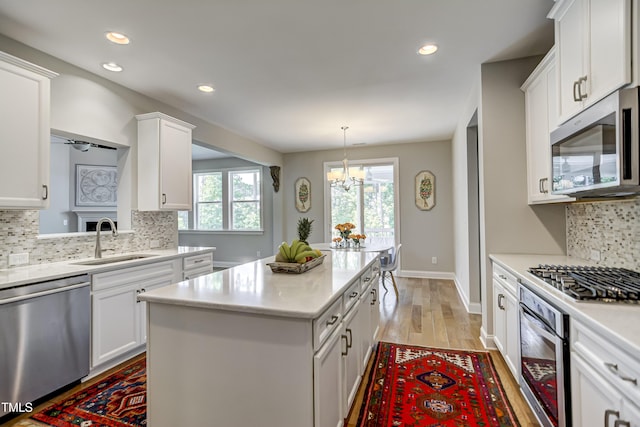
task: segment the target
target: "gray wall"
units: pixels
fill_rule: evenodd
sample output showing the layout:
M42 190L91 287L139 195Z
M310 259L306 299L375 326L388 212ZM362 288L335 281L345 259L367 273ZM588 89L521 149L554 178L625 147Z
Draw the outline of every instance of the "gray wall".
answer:
M236 158L224 158L226 159L202 160L194 161L192 168L194 173L198 171L208 171L216 169L227 169L239 167L253 167L258 166L262 168L263 188L262 192L263 212L263 232L186 231L179 231L179 244L187 246L215 246L214 260L217 265L230 265L242 263L264 257L272 256L275 252L273 219L274 215L274 193L269 168L251 162ZM258 250L261 255L257 255Z
M402 274L414 276L451 277L454 267L453 246L452 199L453 190L451 170L451 145L449 141L436 141L404 144L355 147L348 147L348 160L387 158L397 157L399 161L399 205L401 229L398 241L403 244L400 269ZM310 242L329 242L329 233L325 235L324 212L324 187L326 179L323 170L323 162L340 161L343 157L343 150L331 150L284 154L284 161L282 186L281 190L284 200L284 228L285 240L289 241L297 236L296 227L299 218L305 216L314 220ZM416 174L423 170L430 170L436 176L436 205L431 211L421 211L416 208L414 198L414 181ZM303 215L294 208L294 183L297 177L308 177L311 183L311 209ZM438 257L438 264L430 264L433 256Z
M479 113L480 205L481 249L481 285L483 332L489 335L493 335L491 272L489 255L493 253L531 253L564 254L566 250L565 221L564 207L559 205L528 206L527 198L524 93L519 88L539 61L540 57L522 59L485 64L481 65L481 84Z

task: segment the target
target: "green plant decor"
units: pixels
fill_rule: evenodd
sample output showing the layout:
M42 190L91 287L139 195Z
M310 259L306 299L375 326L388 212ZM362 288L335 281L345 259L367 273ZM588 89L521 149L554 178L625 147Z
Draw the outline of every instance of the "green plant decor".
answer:
M314 220L310 220L305 217L303 217L298 220L297 227L298 239L304 243L308 244L307 240L311 234L312 228L312 224Z

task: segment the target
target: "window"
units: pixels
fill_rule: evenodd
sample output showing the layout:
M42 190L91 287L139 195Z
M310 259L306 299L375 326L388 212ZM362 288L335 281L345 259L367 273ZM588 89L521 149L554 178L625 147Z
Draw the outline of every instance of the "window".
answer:
M356 227L354 231L368 236L365 242L395 245L395 237L398 231L395 219L398 215L397 208L397 159L382 159L378 160L361 160L357 162L350 162L350 167L362 167L365 172L365 180L362 186L352 186L350 190L346 191L340 187L328 187L329 203L328 210L329 220L325 222L330 225L328 232L329 241L337 235L334 228L337 224L347 222L353 223ZM325 163L325 172L342 167L329 163Z
M201 172L193 173L193 208L192 212L184 211L178 212L178 223L181 230L242 231L254 231L262 229L261 198L262 190L261 169L236 169Z

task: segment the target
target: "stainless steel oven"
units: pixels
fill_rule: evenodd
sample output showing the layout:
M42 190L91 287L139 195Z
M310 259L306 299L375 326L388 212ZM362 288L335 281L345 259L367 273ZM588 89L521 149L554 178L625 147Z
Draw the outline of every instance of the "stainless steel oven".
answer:
M569 316L564 313L527 287L525 282L519 281L519 306L521 369L520 385L525 397L544 427L571 427L569 349Z

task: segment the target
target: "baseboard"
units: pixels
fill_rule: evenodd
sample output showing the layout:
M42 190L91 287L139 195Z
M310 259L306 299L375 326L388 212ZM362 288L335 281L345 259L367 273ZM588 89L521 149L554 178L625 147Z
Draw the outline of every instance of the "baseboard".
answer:
M481 326L480 332L480 336L479 338L483 345L486 349L497 349L494 342L494 336L492 335L487 334L485 329Z
M398 277L415 278L441 279L455 280L455 276L453 272L423 271L399 270L398 269L397 274Z
M91 368L89 374L85 377L80 380L83 382L85 382L97 376L138 355L146 351L146 345L141 345L113 359Z
M454 281L459 295L468 313L473 314L481 314L482 310L481 303L477 302L469 302L468 295L465 294L459 280L455 276Z

